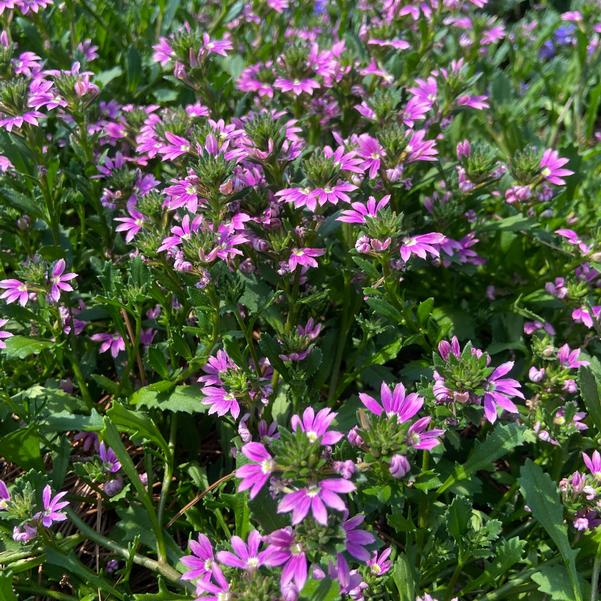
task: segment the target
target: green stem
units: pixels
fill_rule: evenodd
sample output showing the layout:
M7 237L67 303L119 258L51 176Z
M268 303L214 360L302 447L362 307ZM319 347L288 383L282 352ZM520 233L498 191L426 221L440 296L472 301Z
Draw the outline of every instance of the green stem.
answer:
M29 584L25 585L16 584L15 587L17 591L21 591L25 593L31 593L45 597L56 599L60 601L77 601L76 597L57 591L43 587Z
M456 567L448 583L446 597L447 601L448 601L452 598L456 583L461 573L463 566L463 561L458 557L458 562Z
M165 463L164 474L163 480L161 488L161 493L158 510L158 518L159 526L162 527L166 502L168 497L174 469L174 455L177 433L177 413L173 413L171 416L170 426L169 445L171 452Z
M599 585L599 578L601 566L601 543L598 547L593 566L593 569L591 581L591 601L598 601Z
M66 509L71 521L86 537L109 550L115 554L125 559L130 559L130 551L111 540L103 536L90 527L71 509ZM170 582L182 588L186 588L192 591L192 587L188 585L181 580L181 574L168 564L134 553L132 559L133 563L144 567L161 575Z

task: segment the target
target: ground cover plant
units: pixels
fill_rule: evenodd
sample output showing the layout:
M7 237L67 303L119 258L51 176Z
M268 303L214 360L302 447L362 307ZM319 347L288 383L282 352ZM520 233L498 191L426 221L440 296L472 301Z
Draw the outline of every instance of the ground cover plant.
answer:
M601 563L601 235L601 2L493 0L0 0L0 600L237 601L403 601L598 600Z

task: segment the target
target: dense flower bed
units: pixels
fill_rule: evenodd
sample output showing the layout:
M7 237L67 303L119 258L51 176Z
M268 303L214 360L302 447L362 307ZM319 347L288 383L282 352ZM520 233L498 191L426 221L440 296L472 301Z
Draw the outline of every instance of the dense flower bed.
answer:
M493 0L64 0L0 0L0 562L0 599L269 601L598 600L601 562L601 343L601 250L598 225L601 173L601 2Z

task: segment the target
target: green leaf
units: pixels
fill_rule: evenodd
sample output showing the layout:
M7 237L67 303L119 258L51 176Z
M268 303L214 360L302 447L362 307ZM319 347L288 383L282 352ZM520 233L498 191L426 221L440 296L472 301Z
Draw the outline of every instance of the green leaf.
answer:
M340 592L338 583L332 580L327 578L320 580L309 579L301 591L300 599L310 601L337 601L340 597Z
M565 568L560 565L543 565L539 571L532 575L532 579L538 586L538 590L550 596L552 601L574 601L572 586L569 575Z
M167 460L171 455L171 451L166 441L150 417L140 412L135 412L127 409L118 403L114 402L107 415L119 432L127 432L132 438L136 437L140 437L157 445L164 454L164 456ZM105 417L105 428L107 422Z
M124 595L112 586L107 580L90 570L77 559L74 553L66 555L48 546L46 548L46 560L48 564L60 567L66 570L68 574L79 577L83 582L113 595L119 600L124 599Z
M399 554L395 562L392 573L393 580L399 592L399 601L415 601L416 576L413 563L408 558L406 554Z
M5 340L6 347L4 350L6 357L10 359L24 359L32 355L37 355L44 350L52 347L53 343L49 340L26 337L18 335L15 335Z
M460 481L468 478L476 472L485 469L490 470L494 469L494 464L498 459L511 452L524 441L525 428L515 423L497 425L484 442L477 442L475 446L464 465L458 465L437 492L438 495L449 489Z
M425 300L419 304L417 310L417 314L418 320L420 324L424 324L429 316L432 312L434 305L434 298L430 297Z
M18 601L16 596L13 590L12 583L12 576L0 575L0 598L4 601Z
M446 515L447 528L449 532L458 544L461 544L464 535L467 531L469 526L469 520L472 510L472 506L469 500L464 497L456 497L448 508Z
M64 411L52 414L44 420L47 425L47 429L53 432L76 431L88 431L97 432L101 430L103 426L102 416L93 408L90 415L83 415L73 414L68 411Z
M191 385L173 387L173 383L166 381L161 381L139 389L133 394L130 400L130 404L149 409L159 409L163 411L178 412L182 412L190 414L207 412L207 406L202 404L202 398L199 387Z
M575 561L578 552L572 549L570 545L565 524L563 518L563 507L560 500L556 485L540 466L528 459L520 471L519 483L526 502L530 509L535 520L539 522L553 541L558 549L568 570L572 587L573 599L581 601L582 597L581 587L576 568Z
M41 438L33 426L32 427L19 429L4 436L0 437L0 457L12 462L23 468L27 469L31 468L41 470L43 469L43 463L40 450Z
M101 84L101 87L105 87L108 83L115 79L119 77L123 74L123 70L120 66L116 66L108 70L103 71L99 73L95 74L94 78L96 82Z
M584 402L589 414L595 425L598 433L601 433L601 403L597 379L590 366L581 366L579 369L579 386L582 398Z

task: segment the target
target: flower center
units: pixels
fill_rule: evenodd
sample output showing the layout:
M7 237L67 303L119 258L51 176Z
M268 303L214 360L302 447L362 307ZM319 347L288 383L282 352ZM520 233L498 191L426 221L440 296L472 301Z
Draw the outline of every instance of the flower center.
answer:
M319 487L315 485L311 486L307 489L307 495L311 498L312 498L316 497L319 493Z
M317 441L319 437L316 432L312 431L307 431L306 434L307 437L310 442L313 443Z

